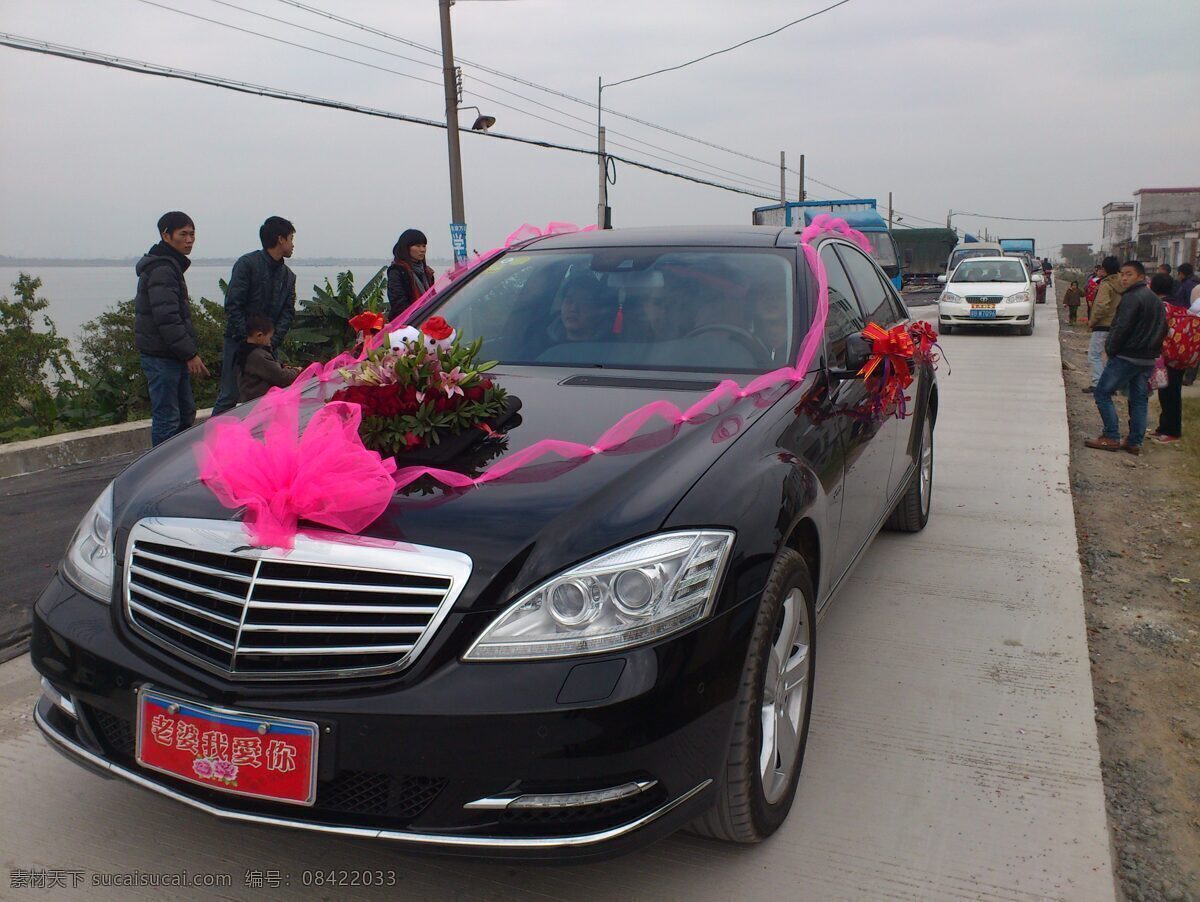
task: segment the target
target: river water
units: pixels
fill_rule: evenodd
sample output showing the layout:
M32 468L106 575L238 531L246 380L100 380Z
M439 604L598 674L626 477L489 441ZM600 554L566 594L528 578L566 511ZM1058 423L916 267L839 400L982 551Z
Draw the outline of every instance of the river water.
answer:
M60 333L77 344L83 326L117 303L132 298L136 291L137 279L132 264L125 266L64 266L0 267L0 296L15 298L12 286L21 271L42 279L39 295L50 302L47 311ZM337 273L348 270L353 272L355 285L359 288L378 271L378 266L335 264L324 266L291 265L297 277L297 301L313 296L313 285L323 286L326 278L336 286ZM191 297L195 300L204 297L219 303L223 300L218 280L230 278L231 265L209 265L195 264L188 268L186 277Z

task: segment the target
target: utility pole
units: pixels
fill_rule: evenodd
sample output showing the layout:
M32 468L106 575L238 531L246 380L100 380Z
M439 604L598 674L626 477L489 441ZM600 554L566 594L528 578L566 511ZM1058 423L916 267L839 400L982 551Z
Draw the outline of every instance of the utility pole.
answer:
M780 155L780 205L786 207L787 202L786 197L786 171L785 152L781 150Z
M607 166L605 130L602 124L602 99L603 83L602 76L598 76L597 129L598 191L597 218L597 228L602 229L611 228L611 223L607 201Z
M800 202L804 202L806 198L805 183L805 154L800 154L799 173L798 198Z
M892 192L890 190L888 193L888 230L891 231L893 226Z
M450 10L454 0L439 0L443 64L443 75L448 148L452 217L450 227L455 265L465 263L467 256L466 230L460 146L457 114L458 108L457 72L454 61L452 41Z

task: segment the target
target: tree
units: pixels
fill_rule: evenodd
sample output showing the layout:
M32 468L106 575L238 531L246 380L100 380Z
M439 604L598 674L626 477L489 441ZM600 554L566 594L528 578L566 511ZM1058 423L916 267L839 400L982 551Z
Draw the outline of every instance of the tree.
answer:
M0 421L28 419L41 431L49 431L59 416L55 397L75 373L76 364L67 339L59 335L51 318L43 312L50 302L36 296L42 281L22 272L12 286L17 299L0 298Z

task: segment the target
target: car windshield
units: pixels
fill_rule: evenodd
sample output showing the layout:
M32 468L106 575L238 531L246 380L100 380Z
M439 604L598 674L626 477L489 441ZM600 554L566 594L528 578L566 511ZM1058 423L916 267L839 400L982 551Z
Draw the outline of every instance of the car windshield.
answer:
M607 247L570 250L513 251L496 260L447 297L435 310L467 339L483 338L481 357L511 364L715 371L767 371L789 362L796 331L796 295L794 279L794 251L770 249L621 248Z
M870 244L872 258L882 267L897 265L897 259L894 240L889 232L863 232Z
M1015 260L970 260L959 265L951 281L958 283L1000 282L1011 283L1028 281L1023 264Z
M962 261L973 257L990 256L995 255L996 251L989 249L961 249L953 252L951 256L950 263L948 268L952 271Z

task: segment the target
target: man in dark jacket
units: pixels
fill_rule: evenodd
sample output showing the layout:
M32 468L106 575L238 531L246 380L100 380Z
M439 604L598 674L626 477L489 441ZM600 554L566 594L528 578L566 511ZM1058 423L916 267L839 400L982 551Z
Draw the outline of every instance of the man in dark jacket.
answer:
M1195 275L1193 266L1189 263L1183 263L1177 268L1178 279L1173 288L1171 296L1167 298L1167 302L1185 309L1189 308L1191 304L1191 295L1200 282Z
M156 224L161 238L135 266L138 282L135 300L135 343L148 384L152 417L151 442L157 445L194 424L196 411L191 382L192 377L205 377L210 374L199 355L196 335L192 325L188 291L184 277L195 240L195 225L187 214L174 210L163 215Z
M246 338L246 319L252 315L263 315L269 318L275 327L271 350L277 351L286 336L294 317L296 297L296 276L283 261L293 255L295 228L288 220L272 215L263 224L259 231L262 249L242 256L234 265L225 297L226 325L224 341L220 391L212 412L217 415L233 408L239 399L238 379L234 362L235 355Z
M1111 451L1124 450L1135 455L1140 454L1146 428L1150 376L1167 332L1167 324L1162 301L1146 286L1144 265L1137 261L1127 261L1120 269L1122 295L1105 342L1108 361L1095 389L1095 400L1103 422L1103 434L1084 443L1088 447ZM1121 443L1119 420L1111 396L1121 389L1128 390L1129 432L1126 441Z

